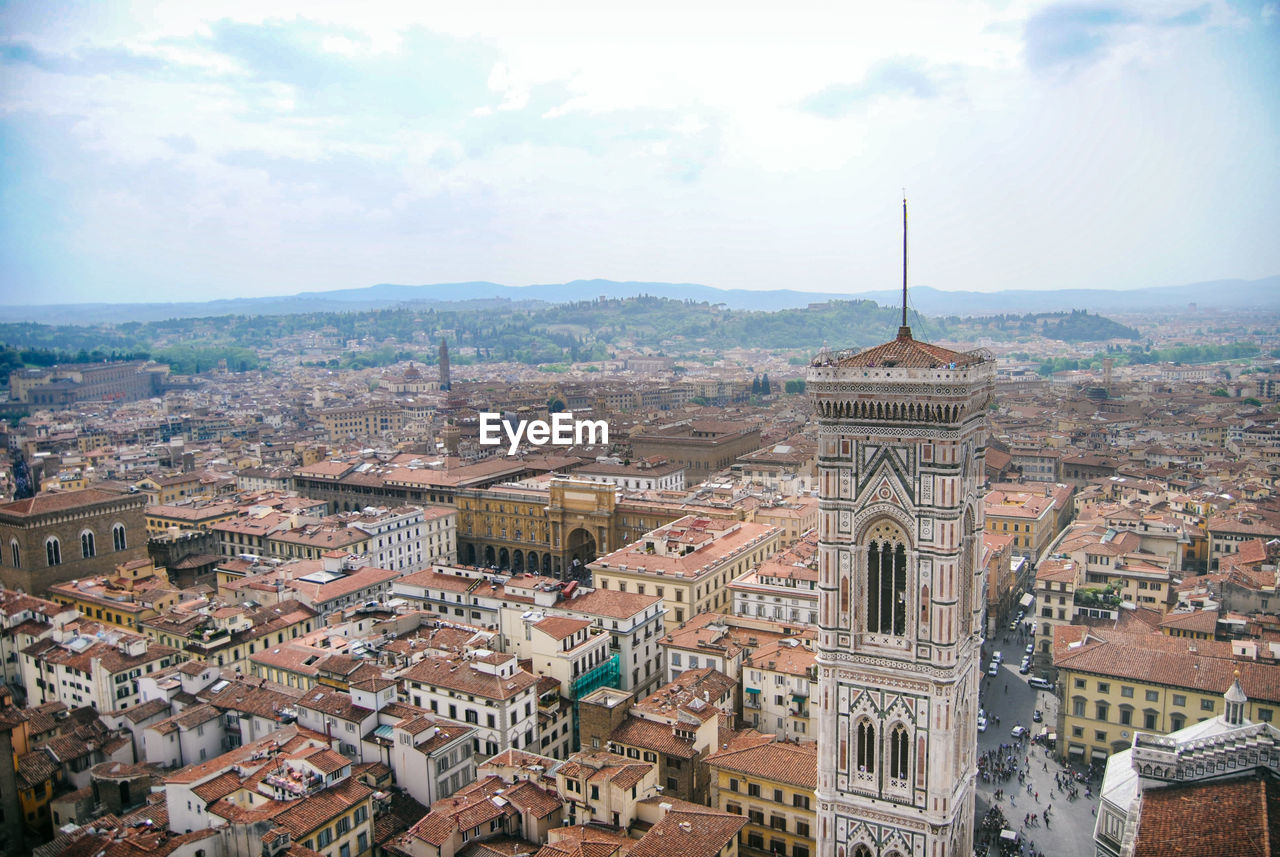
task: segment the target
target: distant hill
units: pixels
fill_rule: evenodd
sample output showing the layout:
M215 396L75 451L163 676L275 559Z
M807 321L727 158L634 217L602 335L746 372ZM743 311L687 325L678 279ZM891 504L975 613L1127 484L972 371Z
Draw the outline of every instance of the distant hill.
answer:
M698 284L623 282L595 279L517 287L484 282L408 285L387 284L276 297L222 299L203 302L143 303L99 303L4 306L0 311L7 321L82 325L233 315L286 315L302 313L359 311L417 304L452 304L456 308L472 308L489 301L559 304L602 297L619 298L643 295L724 305L737 310L769 310L794 309L835 300L871 300L883 306L900 305L900 293L897 289L855 292L844 294L781 289L760 291L715 288ZM988 293L940 290L926 286L912 287L909 299L914 310L929 316L982 316L995 314L1059 312L1084 309L1094 312L1180 311L1195 305L1225 309L1280 309L1280 275L1257 280L1227 280L1119 291L1095 289L1045 290L1010 290Z

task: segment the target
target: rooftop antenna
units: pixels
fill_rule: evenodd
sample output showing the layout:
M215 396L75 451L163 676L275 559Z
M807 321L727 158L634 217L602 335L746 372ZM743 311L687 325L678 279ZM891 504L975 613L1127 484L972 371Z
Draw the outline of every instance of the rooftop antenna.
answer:
M908 267L907 204L905 193L905 188L903 188L903 273L902 296L902 321L897 335L901 338L911 338L910 329L907 324L907 301Z

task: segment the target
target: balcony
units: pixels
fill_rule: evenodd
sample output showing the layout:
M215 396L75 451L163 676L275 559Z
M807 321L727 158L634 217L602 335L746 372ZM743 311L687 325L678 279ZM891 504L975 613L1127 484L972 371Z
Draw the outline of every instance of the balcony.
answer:
M205 633L195 634L185 642L184 649L191 652L206 653L229 643L231 639L231 633L225 629L218 629Z
M324 781L319 775L313 774L309 775L283 768L263 778L262 783L275 791L274 798L286 800L307 797L321 790L324 786Z

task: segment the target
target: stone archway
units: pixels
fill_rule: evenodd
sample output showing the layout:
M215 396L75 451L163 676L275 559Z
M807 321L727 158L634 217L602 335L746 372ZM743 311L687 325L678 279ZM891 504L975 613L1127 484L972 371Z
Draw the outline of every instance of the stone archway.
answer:
M550 553L544 553L542 557L542 574L549 577L552 573L552 557Z
M526 560L528 571L532 573L538 573L540 569L540 559L539 554L535 551L529 551Z
M523 551L519 549L515 549L512 553L512 561L511 568L514 573L520 573L524 572L525 562Z
M474 544L466 544L463 556L463 563L467 565L474 566L476 565L476 549Z
M508 549L504 547L499 549L498 554L498 561L497 563L499 568L505 570L510 567L510 559Z
M494 567L496 564L496 557L494 549L491 545L486 545L484 549L485 567Z
M596 544L593 536L585 528L577 527L569 533L566 545L566 567L564 571L564 579L569 579L573 577L582 577L587 574L586 567L595 557Z

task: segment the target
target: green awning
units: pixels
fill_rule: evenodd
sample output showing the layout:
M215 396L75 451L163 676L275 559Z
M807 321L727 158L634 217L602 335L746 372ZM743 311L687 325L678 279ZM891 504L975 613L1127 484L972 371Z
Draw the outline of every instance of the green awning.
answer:
M744 691L748 693L753 693L757 694L760 693L760 690L755 688L744 688Z

